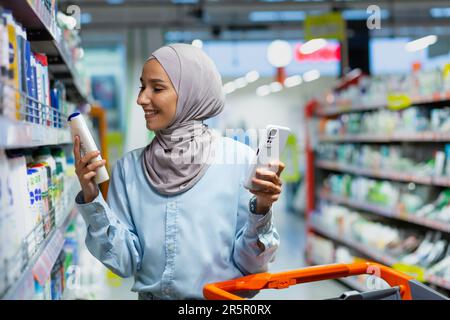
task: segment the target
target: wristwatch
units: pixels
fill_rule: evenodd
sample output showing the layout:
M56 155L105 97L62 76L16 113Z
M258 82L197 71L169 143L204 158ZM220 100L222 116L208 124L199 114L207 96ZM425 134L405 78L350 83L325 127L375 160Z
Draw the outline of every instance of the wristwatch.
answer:
M256 214L256 196L253 196L249 201L249 209L251 213Z
M249 209L252 214L264 215L270 211L269 209L267 212L263 213L257 213L256 210L256 200L257 200L256 196L253 196L249 201Z

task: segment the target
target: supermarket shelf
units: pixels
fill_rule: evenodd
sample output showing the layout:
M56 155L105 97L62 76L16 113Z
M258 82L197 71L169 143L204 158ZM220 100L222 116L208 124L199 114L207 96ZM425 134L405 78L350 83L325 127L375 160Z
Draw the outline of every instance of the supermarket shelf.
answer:
M65 217L61 225L54 229L44 241L33 258L30 261L25 269L20 276L8 290L2 298L4 300L28 300L32 298L34 286L34 279L47 279L56 260L64 245L64 235L67 228L77 215L77 211L74 207L69 205L66 209ZM76 182L73 179L70 189L70 196L72 200L75 196L71 197L75 191Z
M49 39L56 39L56 25L52 23L51 16L43 14L46 12L44 8L35 7L26 0L17 0L13 1L9 0L0 0L0 5L7 9L11 10L16 20L21 23L23 27L30 31L30 35L32 36Z
M428 185L450 186L450 177L439 177L437 181L435 181L434 177L426 176L419 176L407 173L391 171L383 169L379 170L375 170L346 165L339 164L335 162L331 161L320 160L316 162L316 166L323 169L334 171L347 172L353 174L382 179L386 179L391 180L405 182L411 182Z
M360 202L349 199L345 197L333 195L328 192L322 190L320 193L320 198L326 200L330 201L334 203L348 206L358 210L362 210L386 217L404 221L435 230L447 233L450 233L450 224L437 221L429 219L406 214L402 214L394 208L393 209L385 208L375 205Z
M71 134L69 129L56 128L23 121L16 121L0 116L0 148L7 149L42 146L47 145L67 144L72 142Z
M319 135L319 142L355 142L378 143L405 142L450 142L450 133L440 132L421 132L419 133L399 133L387 135L365 134L356 134L334 135L331 136L327 135Z
M398 262L394 257L392 257L385 253L370 248L355 241L350 239L346 239L338 235L333 232L328 230L324 227L316 223L312 223L308 225L313 231L318 233L333 241L343 244L348 247L361 253L369 258L391 267ZM425 275L425 281L430 284L432 284L445 289L450 290L450 281L445 280L440 278L433 275Z
M310 225L311 229L316 232L336 242L339 242L350 248L351 248L363 254L369 258L379 262L386 265L391 266L396 263L396 259L390 256L383 252L368 248L368 247L353 240L341 237L333 232L328 230L324 227L316 223Z
M371 104L366 105L362 104L356 105L350 100L346 99L344 100L337 101L335 106L328 106L320 108L316 111L316 116L334 116L346 113L357 112L361 112L382 109L389 109L387 103ZM445 92L447 93L437 94L432 98L427 97L414 99L411 103L411 106L441 106L450 105L450 92Z
M354 166L342 165L332 161L319 160L316 164L318 168L334 171L346 172L358 175L366 176L375 178L391 180L405 182L412 182L420 184L438 186L446 187L450 187L450 177L444 176L420 176L407 173L385 170L376 170L361 168Z
M376 105L375 104L371 105L363 105L353 106L352 101L344 102L339 103L335 106L331 107L326 107L320 108L316 111L316 115L322 117L331 116L335 116L346 113L356 112L360 112L376 110L382 109L386 108L384 104Z
M26 0L17 0L13 1L7 0L0 0L0 5L12 11L15 18L21 25L27 29L27 36L33 51L47 54L49 61L49 68L51 72L63 74L62 81L66 84L68 97L76 102L88 102L91 100L88 96L86 91L81 83L81 79L73 66L73 63L69 57L69 50L64 47L63 42L58 39L56 29L56 24L52 22L51 16L44 16L45 9L36 8Z

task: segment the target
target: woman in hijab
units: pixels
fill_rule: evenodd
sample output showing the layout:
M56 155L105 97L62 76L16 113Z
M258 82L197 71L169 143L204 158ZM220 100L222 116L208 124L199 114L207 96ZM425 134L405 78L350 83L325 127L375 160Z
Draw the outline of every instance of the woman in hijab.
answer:
M124 277L134 276L135 282L132 290L139 293L139 299L203 299L202 291L205 284L267 271L269 262L273 260L279 243L279 237L273 225L271 205L278 199L281 189L280 174L285 165L280 162L271 164L278 167L278 173L259 170L253 184L263 190L250 192L242 186L254 151L244 144L217 134L202 122L220 113L224 106L221 78L213 62L201 49L185 44L174 44L157 49L146 62L142 70L140 91L137 102L144 110L147 128L155 132L155 137L147 147L129 152L114 165L106 203L94 181L95 169L104 165L104 161L89 163L98 153L91 153L81 156L79 138L75 137L74 150L77 173L82 189L76 198L77 208L87 224L86 244L90 252L106 266L118 275Z

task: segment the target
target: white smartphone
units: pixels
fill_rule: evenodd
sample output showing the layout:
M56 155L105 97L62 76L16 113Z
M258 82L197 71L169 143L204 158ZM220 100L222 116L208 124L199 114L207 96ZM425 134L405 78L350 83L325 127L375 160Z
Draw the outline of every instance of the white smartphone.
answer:
M269 167L269 163L273 161L279 160L282 153L285 147L287 139L291 131L289 128L275 125L268 125L266 128L266 138L261 141L258 148L253 160L252 160L250 168L244 183L244 187L250 190L258 190L258 187L254 186L252 180L255 176L257 168L264 168L268 170L273 172L277 172L278 168L273 167Z

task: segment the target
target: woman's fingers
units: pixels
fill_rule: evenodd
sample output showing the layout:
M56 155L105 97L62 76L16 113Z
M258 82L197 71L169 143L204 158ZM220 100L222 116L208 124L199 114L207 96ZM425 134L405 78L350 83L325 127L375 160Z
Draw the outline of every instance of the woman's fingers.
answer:
M281 188L275 184L269 181L262 180L257 178L253 178L252 181L254 185L267 192L278 193L282 192L281 191Z
M75 136L74 140L73 153L74 151L75 164L79 164L81 160L80 147L80 143L79 136Z
M257 169L256 172L256 178L263 180L271 181L273 183L280 186L282 185L282 181L281 180L277 174L271 171L261 169Z
M95 171L91 171L83 175L83 179L87 180L88 181L92 179L92 178L96 176L96 172Z
M285 164L283 162L279 161L274 161L270 163L269 162L269 167L273 167L277 169L277 171L276 175L279 176L285 168Z
M82 157L81 161L81 165L82 164L85 166L94 158L98 156L100 153L100 151L94 151L86 153L86 155Z
M96 161L86 166L86 168L90 171L96 170L98 168L102 166L106 163L106 160L98 160L100 161Z
M279 198L279 194L277 194L267 193L262 191L250 190L251 193L258 197L269 200L273 202L277 201Z

